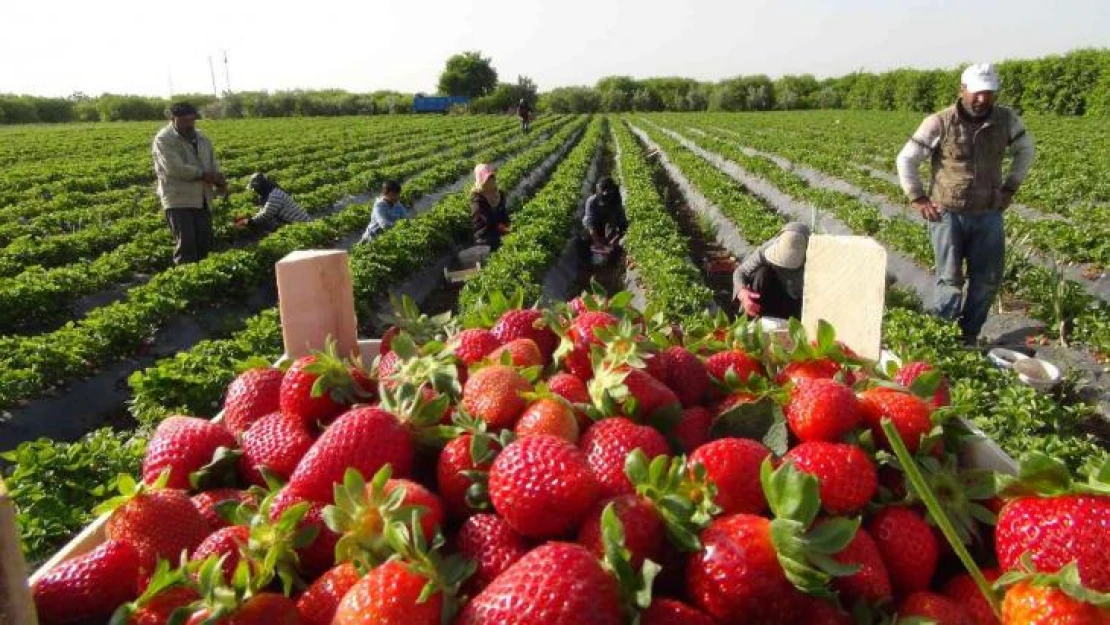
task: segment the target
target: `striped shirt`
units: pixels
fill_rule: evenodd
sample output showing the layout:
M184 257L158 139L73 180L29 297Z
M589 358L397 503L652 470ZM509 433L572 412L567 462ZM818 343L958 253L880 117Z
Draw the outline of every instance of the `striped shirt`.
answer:
M297 222L309 222L311 218L289 195L279 188L274 188L269 194L263 208L250 220L254 223L266 227Z

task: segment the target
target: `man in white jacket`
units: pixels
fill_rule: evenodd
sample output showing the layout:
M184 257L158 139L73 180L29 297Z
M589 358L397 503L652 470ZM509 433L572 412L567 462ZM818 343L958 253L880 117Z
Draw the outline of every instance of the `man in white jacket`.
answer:
M936 263L937 285L933 309L938 316L959 323L965 344L975 345L990 307L1000 288L1004 269L1005 241L1003 215L1029 171L1034 155L1034 144L1017 113L1008 108L994 105L1001 82L993 64L970 65L962 74L960 96L955 104L926 118L897 156L897 167L902 188L915 209L927 220ZM927 191L917 169L927 158L931 161L931 180ZM1003 159L1007 152L1013 157L1009 172L1003 176ZM963 291L966 275L967 295Z
M152 153L158 193L169 228L175 240L174 264L196 262L206 257L212 248L214 238L210 206L215 190L226 196L227 183L216 159L213 147L208 138L196 130L197 109L187 102L177 102L170 107L171 122L156 134L152 146Z

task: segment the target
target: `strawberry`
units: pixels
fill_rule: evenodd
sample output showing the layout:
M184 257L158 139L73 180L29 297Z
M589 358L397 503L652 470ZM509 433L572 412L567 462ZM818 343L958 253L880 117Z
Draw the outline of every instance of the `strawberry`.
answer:
M228 386L225 397L223 412L223 421L229 431L237 437L249 428L251 424L263 416L278 410L280 406L280 389L284 373L280 369L270 368L255 368L243 372Z
M800 613L805 615L805 625L855 625L856 621L848 614L827 600L813 596L806 595L802 598Z
M559 337L545 324L543 311L536 309L513 309L504 312L491 329L494 336L503 344L515 339L524 338L530 339L537 345L543 358L544 365L550 363L555 350L559 343Z
M596 330L615 326L619 324L619 319L610 313L602 311L587 311L575 317L567 331L568 338L577 346L602 345L603 341L596 335Z
M640 421L658 420L664 422L672 416L677 417L682 409L677 396L669 387L643 370L621 366L611 367L606 365L597 371L588 386L592 401L597 409L605 416L614 416L625 414Z
M462 405L469 414L479 417L493 430L511 428L528 403L520 394L532 391L532 385L514 367L502 365L492 365L479 370L470 376L463 389Z
M601 497L610 497L634 492L634 487L625 473L625 463L632 450L641 449L649 459L659 456L669 454L669 447L665 438L651 426L639 425L624 417L616 417L598 421L584 433L579 443L580 448L586 456L588 464L599 484Z
M265 487L266 483L260 471L264 467L283 480L288 480L300 461L312 446L314 442L312 435L300 420L291 418L279 411L262 417L242 435L240 443L243 455L240 459L240 474L246 482Z
M492 449L485 443L479 444L478 449L474 449L474 435L465 434L448 442L440 453L437 463L437 491L442 498L448 514L455 519L462 519L475 511L468 499L467 494L474 484L474 479L467 473L478 472L487 474L492 464L497 448ZM477 451L482 461L477 463L473 454Z
M581 378L569 373L559 372L550 377L546 382L550 391L566 400L572 404L581 405L587 405L591 402L586 384ZM575 413L580 433L585 431L593 422L583 409L575 407Z
M297 549L299 569L307 577L312 578L330 569L335 563L335 552L339 536L327 527L323 518L324 504L316 501L308 501L309 507L297 527L298 531L314 528L318 534L312 543ZM285 487L275 495L270 507L269 516L271 521L278 521L289 508L306 501Z
M414 454L412 436L393 415L375 407L353 408L339 417L320 437L303 457L290 478L288 488L298 496L310 500L326 503L331 501L333 485L341 482L345 471L351 467L366 475L374 475L383 465L390 464L396 477L407 477L412 468Z
M665 355L667 367L665 378L662 380L675 392L684 408L689 408L700 404L708 392L710 387L709 374L705 364L694 354L682 346L670 346L660 353Z
M195 613L186 624L190 625L303 625L295 604L291 599L279 594L264 592L252 596L232 613L212 621L209 613L205 610Z
M851 515L863 509L877 493L878 487L877 471L873 462L859 446L849 444L816 441L802 443L792 448L783 459L793 461L797 468L818 478L821 502L830 515Z
M930 527L919 514L906 507L888 507L878 512L869 520L867 528L879 549L896 592L903 596L927 589L934 574L938 557L938 544Z
M219 448L231 449L236 447L235 439L222 424L199 418L183 416L171 416L161 422L148 443L143 462L143 481L152 485L163 471L169 470L170 474L165 487L186 490L190 488L190 475L208 465Z
M630 551L633 566L638 569L646 558L659 563L666 538L664 522L651 501L636 494L624 494L599 501L586 517L580 527L577 542L587 548L598 558L604 558L605 548L602 535L602 513L611 503L614 507L614 511L624 530L624 546Z
M739 349L732 349L718 352L708 357L705 362L705 367L711 380L718 384L724 384L729 373L733 373L739 381L744 382L754 375L760 376L765 375L763 367L759 360Z
M177 563L183 552L190 553L210 534L208 522L185 493L177 490L140 490L116 508L107 522L105 533L108 539L126 543L135 549L139 556L144 572L151 572L159 558ZM107 507L116 504L108 502Z
M600 487L583 453L569 442L553 436L540 435L521 438L505 447L494 461L489 474L489 495L495 510L518 532L527 537L542 538L558 536L576 528L599 497Z
M575 345L571 349L564 357L561 364L564 369L572 375L585 382L592 380L594 374L590 348L586 345Z
M802 441L821 441L838 442L861 422L862 413L859 401L850 388L833 380L820 378L799 380L792 388L790 398L785 407L785 413L790 430Z
M212 555L224 558L222 564L225 578L230 579L242 556L246 555L245 550L250 537L250 531L248 527L237 525L232 525L213 532L195 549L191 556L192 561L203 561Z
M475 573L467 582L466 588L473 593L480 592L509 567L522 558L529 550L529 546L523 537L518 534L500 517L490 514L477 514L467 519L462 525L455 538L455 547L461 555L475 563L476 567Z
M677 600L659 597L653 599L651 605L640 613L640 625L715 625L715 621L704 613Z
M846 549L832 556L839 562L860 567L857 572L845 577L836 578L833 582L833 586L839 593L845 605L851 606L857 601L862 600L872 604L876 604L888 601L892 598L892 584L885 564L874 540L865 529L860 528Z
M690 457L690 463L704 465L709 481L716 485L717 491L716 502L726 515L740 512L757 514L767 509L767 504L760 482L760 467L762 462L771 455L771 451L758 442L747 439L727 438L710 442L698 448Z
M864 391L860 396L863 420L866 425L870 427L876 438L885 445L889 445L880 425L884 418L889 418L910 451L915 452L920 445L922 438L932 430L931 412L928 405L924 401L909 393L880 387Z
M942 594L965 608L969 616L971 625L999 625L1000 621L995 615L990 604L969 573L961 573L948 580L943 587ZM983 569L982 572L987 581L992 583L1000 577L1000 572L996 569Z
M190 606L198 597L196 590L186 586L174 586L160 592L134 608L127 621L127 625L166 625L177 610Z
M297 598L296 608L304 625L331 625L339 605L345 595L362 577L352 563L345 562L331 569L318 579Z
M1026 496L1007 501L999 515L995 532L995 549L1001 569L1006 570L1017 570L1022 554L1029 552L1035 570L1046 573L1054 573L1070 562L1076 560L1083 585L1100 592L1110 592L1110 497L1097 495L1063 494L1049 497Z
M840 373L844 372L844 383L850 386L856 382L855 375L841 365L829 358L815 358L791 362L776 376L775 381L779 385L795 384L804 379L833 379Z
M397 382L389 379L397 372L400 357L394 350L389 352L380 354L376 364L376 376L387 388L391 388L397 385Z
M931 365L923 362L911 362L902 366L895 374L893 380L899 385L909 388L917 378L936 369ZM947 378L942 378L929 401L930 408L935 409L950 405L950 390Z
M483 328L465 329L451 339L449 345L464 366L474 365L484 359L502 344L493 333Z
M1002 603L1002 623L1009 625L1110 625L1110 610L1081 601L1069 595L1062 590L1051 585L1037 585L1029 581L1021 581L1010 587L1007 591Z
M651 352L646 354L642 357L645 365L644 371L657 380L667 385L668 374L671 364L668 355L663 352Z
M679 442L682 452L691 453L707 442L711 425L713 421L713 414L701 406L693 406L682 411L680 419L672 432L675 438Z
M410 508L417 508L423 510L420 522L424 536L433 536L444 523L445 515L443 505L438 496L423 486L410 480L401 478L387 480L383 491L388 495L397 489L403 489L404 494L401 500L401 505Z
M577 420L574 412L562 399L548 398L541 398L528 405L517 421L514 430L518 436L542 434L548 434L562 438L572 443L577 443L579 433Z
M192 501L208 523L212 532L230 524L217 513L216 505L226 501L234 501L238 503L246 503L254 499L247 491L228 488L204 491L191 497Z
M606 572L592 554L580 545L558 542L550 542L531 551L506 570L465 606L454 625L498 625L512 623L520 625L617 625L626 622L618 582Z
M905 598L899 608L899 618L919 617L929 619L938 625L970 625L970 618L962 606L942 595L925 591L917 591Z
M503 355L507 354L510 359L512 366L520 368L538 367L544 364L543 357L536 343L530 339L523 338L512 340L500 346L489 354L489 359L495 362L502 362Z
M49 625L88 622L106 623L118 606L138 597L138 585L140 570L140 557L138 552L127 543L110 539L92 550L61 563L40 579L31 589L39 621L43 625Z
M330 345L326 351L299 358L293 362L283 377L280 392L280 410L288 416L300 420L309 431L314 431L318 424L325 424L342 412L346 406L356 402L355 384L349 369L334 353L334 345Z
M391 560L375 568L353 585L341 601L331 625L439 625L450 618L450 614L445 612L445 602L452 598L460 580L460 566L456 564L452 573L432 555L416 556L410 553L400 559Z

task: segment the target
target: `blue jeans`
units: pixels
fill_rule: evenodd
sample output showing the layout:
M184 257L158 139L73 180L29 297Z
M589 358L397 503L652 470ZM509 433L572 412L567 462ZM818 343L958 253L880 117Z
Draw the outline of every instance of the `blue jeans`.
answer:
M929 223L929 233L935 255L937 281L933 311L937 316L950 321L958 321L965 342L974 342L986 320L990 307L998 293L1004 273L1005 237L1002 212L996 211L964 214L945 212L940 221ZM963 291L966 276L967 286L966 296Z

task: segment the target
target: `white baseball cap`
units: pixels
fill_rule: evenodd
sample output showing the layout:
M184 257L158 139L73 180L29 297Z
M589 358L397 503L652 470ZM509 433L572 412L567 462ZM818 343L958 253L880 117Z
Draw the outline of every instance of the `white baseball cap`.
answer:
M993 64L989 63L969 65L963 72L961 78L961 83L968 92L975 93L986 91L995 92L999 90L1001 82L1000 78Z

